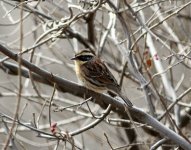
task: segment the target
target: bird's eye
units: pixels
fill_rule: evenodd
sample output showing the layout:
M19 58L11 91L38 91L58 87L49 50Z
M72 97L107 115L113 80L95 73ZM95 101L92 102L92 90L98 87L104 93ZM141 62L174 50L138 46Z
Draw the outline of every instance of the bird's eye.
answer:
M90 55L85 55L87 56L78 56L77 58L82 61L88 61L92 59L94 57Z

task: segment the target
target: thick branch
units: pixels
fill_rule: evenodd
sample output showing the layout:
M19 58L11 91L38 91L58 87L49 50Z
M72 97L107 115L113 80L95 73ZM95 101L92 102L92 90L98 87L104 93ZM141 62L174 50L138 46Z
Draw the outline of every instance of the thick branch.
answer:
M106 95L97 93L90 90L73 82L66 80L55 75L45 70L38 67L33 64L22 58L21 59L21 64L28 69L34 73L40 76L46 80L51 84L56 83L57 87L58 88L62 88L62 91L70 93L77 96L82 97L84 96L84 92L87 96L92 96L96 99L96 103L101 104L105 103L106 104L111 104L112 106L112 110L118 113L123 114L125 113L124 106L123 102L118 101L115 99ZM191 150L191 144L179 135L174 132L166 127L161 123L154 118L134 106L135 107L129 108L129 110L133 117L137 118L138 120L147 124L151 126L157 130L161 135L168 138L183 148L189 150ZM1 45L0 46L0 51L7 56L16 61L18 61L18 55L14 53L5 47Z

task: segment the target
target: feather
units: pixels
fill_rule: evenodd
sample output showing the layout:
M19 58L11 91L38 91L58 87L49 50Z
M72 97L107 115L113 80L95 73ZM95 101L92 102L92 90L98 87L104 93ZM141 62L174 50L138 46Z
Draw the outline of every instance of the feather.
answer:
M102 92L106 90L115 92L118 96L120 96L129 107L132 107L133 105L128 98L121 93L121 89L117 82L117 81L102 60L92 54L90 55L89 53L91 52L83 51L75 56L72 60L75 60L76 69L76 73L78 77L86 87L97 92Z

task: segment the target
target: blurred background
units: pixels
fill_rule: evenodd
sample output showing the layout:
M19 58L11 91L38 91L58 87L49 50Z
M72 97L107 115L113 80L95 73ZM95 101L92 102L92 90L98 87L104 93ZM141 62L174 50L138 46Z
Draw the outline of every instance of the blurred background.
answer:
M190 75L191 61L190 63L191 17L191 2L188 0L171 0L133 1L129 0L125 1L79 0L41 0L37 1L33 0L24 1L14 0L0 0L0 43L15 53L23 52L22 57L39 67L48 71L53 74L73 82L78 82L75 74L73 61L70 60L80 49L87 48L94 50L99 57L104 60L107 65L118 81L122 83L122 89L135 106L142 109L160 121L168 127L174 129L176 124L180 129L183 135L189 139L191 135L190 130L190 91L191 80ZM76 96L66 92L56 90L54 94L54 87L23 77L22 78L22 85L21 100L19 105L18 120L22 123L16 122L13 132L13 135L8 143L8 149L28 149L35 150L39 148L43 150L54 149L75 149L94 150L101 149L105 150L110 149L148 149L161 137L142 128L143 124L137 124L138 130L138 135L134 132L132 137L128 137L128 132L134 131L130 123L126 127L122 119L127 119L112 111L106 119L94 127L84 132L72 137L67 137L66 141L52 139L43 135L40 131L53 134L54 127L52 125L56 123L55 130L66 134L77 130L93 122L95 118L92 114L99 116L103 113L104 109L94 102L90 102L79 105L85 100ZM0 52L0 119L0 147L5 148L8 137L13 121L18 103L19 83L19 76L11 74L7 71L10 68L4 68L2 63L9 63L18 66L18 64ZM174 125L169 119L167 114L161 117L168 107L177 100L180 101L168 111L174 122ZM176 144L168 142L161 146L162 149L176 149ZM59 108L66 108L62 111L55 111ZM133 56L133 63L130 56L130 51ZM33 126L37 131L27 127ZM51 125L50 124L50 114L51 116Z

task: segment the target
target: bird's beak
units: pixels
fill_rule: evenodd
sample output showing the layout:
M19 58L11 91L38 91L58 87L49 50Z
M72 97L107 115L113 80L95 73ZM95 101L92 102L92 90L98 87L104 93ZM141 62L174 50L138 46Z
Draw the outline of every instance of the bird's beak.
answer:
M72 58L70 59L72 60L76 60L78 58L74 57Z

